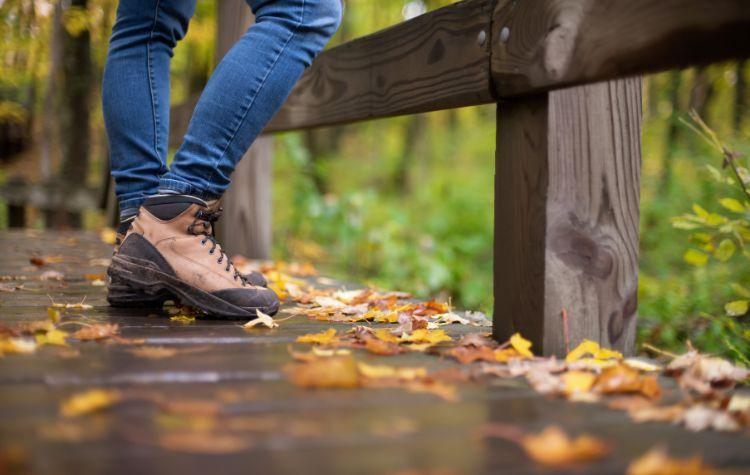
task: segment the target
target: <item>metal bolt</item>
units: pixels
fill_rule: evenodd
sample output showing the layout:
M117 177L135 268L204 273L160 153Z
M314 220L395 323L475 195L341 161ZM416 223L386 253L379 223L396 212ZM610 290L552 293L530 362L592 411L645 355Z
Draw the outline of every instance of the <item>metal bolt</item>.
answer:
M501 29L500 34L500 38L499 38L502 43L506 43L508 41L510 33L510 29L506 26Z
M486 32L487 31L481 30L478 35L477 40L479 45L482 46L485 44L487 35Z

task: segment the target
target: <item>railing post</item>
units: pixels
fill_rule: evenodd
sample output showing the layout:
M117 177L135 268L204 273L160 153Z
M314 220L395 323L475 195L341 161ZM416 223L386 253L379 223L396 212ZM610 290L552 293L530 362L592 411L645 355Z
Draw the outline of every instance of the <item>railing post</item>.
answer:
M237 166L232 176L232 183L223 200L225 217L219 222L218 230L224 247L231 254L241 254L249 258L266 259L270 257L271 239L271 216L272 138L264 136L258 138ZM220 0L217 9L218 22L216 55L217 61L224 55L253 22L254 18L246 3L242 0Z
M586 337L630 354L634 348L637 296L640 166L641 78L630 78L509 100L498 105L495 186L494 336L503 341L516 331L533 341L535 349L546 354L564 355L567 338L571 347ZM561 318L564 310L568 319Z

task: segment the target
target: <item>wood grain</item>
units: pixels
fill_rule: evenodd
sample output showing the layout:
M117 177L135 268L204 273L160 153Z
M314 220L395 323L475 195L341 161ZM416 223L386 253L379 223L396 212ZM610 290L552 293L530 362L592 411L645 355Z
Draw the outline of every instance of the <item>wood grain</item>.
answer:
M411 20L331 49L321 54L301 78L285 104L266 128L266 132L295 129L494 102L489 71L490 24L493 0L472 0L457 3L420 16ZM484 32L485 42L480 41L480 32Z
M502 341L518 330L546 354L564 355L566 349L561 311L565 309L568 315L571 347L587 338L632 354L635 335L637 295L640 163L641 80L631 78L511 100L499 105L495 192L495 336Z
M271 248L272 202L271 196L273 139L269 137L258 137L237 165L231 177L231 184L223 198L224 217L216 227L223 246L232 255L240 254L246 257L258 259L266 259L270 257ZM216 57L221 59L254 21L254 17L244 0L220 0L218 3Z
M572 85L735 58L750 56L750 2L742 0L501 0L497 3L493 23L492 72L498 96L508 97ZM507 41L500 40L503 29L507 35Z

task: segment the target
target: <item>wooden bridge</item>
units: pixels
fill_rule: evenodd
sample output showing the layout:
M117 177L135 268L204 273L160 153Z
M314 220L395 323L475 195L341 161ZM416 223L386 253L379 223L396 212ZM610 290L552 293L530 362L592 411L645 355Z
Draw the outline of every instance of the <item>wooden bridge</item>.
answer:
M212 470L305 473L494 473L512 466L513 473L549 473L507 441L481 437L482 426L501 423L531 431L556 423L575 433L591 432L606 438L615 449L608 459L567 469L572 473L623 473L629 462L659 442L678 455L702 454L711 464L737 468L750 467L746 436L714 432L692 433L665 423L632 424L625 414L597 405L576 404L540 397L517 380L462 385L457 402L389 389L308 390L291 386L281 369L290 359L287 347L299 335L327 328L300 315L267 333L249 334L231 322L201 321L185 326L162 315L107 308L103 289L85 276L103 273L111 250L94 235L11 231L0 235L4 255L0 270L14 290L0 294L0 323L10 326L46 318L49 300L93 304L83 315L87 323L118 323L122 340L107 345L75 340L62 350L44 347L32 355L11 355L0 360L0 473L137 473L148 469L173 473ZM494 337L502 342L517 331L531 340L537 352L562 355L566 345L561 311L567 312L572 343L588 338L628 354L634 351L637 299L641 113L641 73L750 56L750 1L736 0L466 0L324 52L309 69L268 128L267 133L497 102L497 143L495 177L495 214ZM271 237L258 231L270 229L270 197L258 177L268 172L269 148L265 137L249 153L257 158L242 162L227 198L227 221L248 223L248 232L226 237L229 249L242 252L250 241L257 258L267 252ZM93 388L112 388L129 397L110 410L86 420L60 418L59 404L72 395ZM393 356L389 363L441 370L456 369L453 362L420 352ZM169 358L149 359L131 351L133 344L168 348ZM249 15L244 11L219 40L219 50L226 49ZM62 262L39 268L29 265L30 255L63 255ZM453 337L483 330L454 324L447 329ZM64 280L39 280L42 271L62 271ZM219 8L238 8L236 2L222 1Z

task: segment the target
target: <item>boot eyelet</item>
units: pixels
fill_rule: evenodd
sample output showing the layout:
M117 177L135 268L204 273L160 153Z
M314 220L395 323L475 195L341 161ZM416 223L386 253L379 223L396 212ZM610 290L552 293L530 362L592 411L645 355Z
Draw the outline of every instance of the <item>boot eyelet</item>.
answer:
M209 254L213 255L214 253L214 249L210 249L212 250L209 250Z
M201 245L204 246L205 246L206 242L205 240L201 240Z

